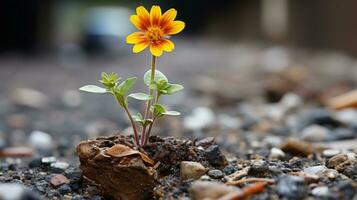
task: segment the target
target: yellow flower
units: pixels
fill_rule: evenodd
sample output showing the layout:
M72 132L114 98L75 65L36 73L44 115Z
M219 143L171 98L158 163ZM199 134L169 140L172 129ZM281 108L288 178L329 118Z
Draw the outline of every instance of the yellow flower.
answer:
M185 23L181 21L174 21L177 14L177 11L174 9L170 9L163 14L162 14L160 6L152 6L150 13L142 6L141 6L136 9L136 15L131 15L130 20L141 32L135 32L127 36L126 42L130 44L134 44L133 49L133 53L138 53L149 47L152 55L157 56L161 56L164 51L169 52L173 51L174 47L174 43L167 38L172 35L176 34L182 31L185 27Z

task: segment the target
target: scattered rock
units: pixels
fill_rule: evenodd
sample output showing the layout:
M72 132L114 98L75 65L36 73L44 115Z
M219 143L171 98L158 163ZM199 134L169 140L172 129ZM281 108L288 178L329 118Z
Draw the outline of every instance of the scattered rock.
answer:
M213 124L215 120L215 116L213 111L209 108L205 107L196 107L198 108L194 108L191 115L184 118L183 123L183 124L186 129L193 130L200 130L208 126Z
M213 137L209 137L205 138L196 142L195 144L196 146L200 146L204 148L206 148L214 144L215 144L215 138Z
M249 176L261 178L270 178L275 177L281 174L282 172L280 168L276 166L271 166L266 162L262 160L255 160L255 162L254 160L249 168L247 173Z
M224 175L222 171L220 170L210 170L209 172L208 170L208 174L211 178L218 179L223 178Z
M327 169L326 166L322 165L317 165L319 166L315 166L304 168L304 172L306 173L313 174L317 174Z
M304 115L302 117L301 127L299 128L304 128L307 126L315 124L324 126L335 127L342 125L341 122L340 122L334 118L331 111L326 109L311 109Z
M70 182L68 178L63 175L59 174L58 175L54 175L51 179L50 182L53 187L56 188L64 184L69 184Z
M237 168L231 165L226 166L224 169L223 167L223 172L227 175L233 174L236 170L237 172Z
M280 159L285 157L285 154L281 149L273 147L270 151L269 158L272 159Z
M306 191L303 177L295 176L284 175L279 178L276 188L277 186L277 192L281 197L291 199L302 199L306 193L305 191Z
M307 156L314 153L315 151L315 150L311 144L307 143L294 139L289 139L282 144L281 148L284 152L289 153L295 156Z
M327 157L325 158L330 158L340 153L341 153L341 151L337 149L327 149L322 152L322 156Z
M223 167L227 165L228 163L227 159L225 157L221 152L218 146L219 145L213 145L206 149L205 150L205 156L210 164L216 167Z
M193 200L216 199L218 199L228 193L235 191L239 191L236 187L226 186L225 184L217 182L203 181L195 181L192 185L189 190L190 196Z
M17 105L25 106L38 109L44 108L47 105L48 101L47 96L41 92L33 89L27 88L18 88L13 91L10 96L13 103Z
M351 165L347 166L345 170L344 169L343 174L350 178L354 180L357 180L357 162L353 162Z
M342 172L349 166L354 162L356 162L356 155L353 153L349 153L345 154L339 154L335 156L334 156L327 161L326 164L327 167L330 168L334 169L340 172Z
M34 159L30 161L29 166L29 168L35 168L43 166L42 165L42 158L34 158Z
M29 140L32 146L37 149L44 150L48 150L52 148L53 148L53 146L52 137L47 133L40 131L33 131L30 135Z
M312 195L319 197L325 197L329 196L329 194L330 192L328 187L326 186L319 186L321 187L317 187L312 190Z
M348 128L336 128L336 129L332 131L331 135L331 139L334 140L346 140L355 138L356 135L355 135L354 131Z
M22 147L9 147L1 149L0 150L0 157L31 157L33 154L33 150L32 148Z
M50 166L50 171L53 173L63 173L69 166L69 164L65 162L61 162L57 161L58 162L51 163Z
M302 105L303 101L300 97L300 96L294 93L286 93L282 98L279 103L280 104L283 106L285 111L290 111L299 107Z
M42 164L46 166L52 165L50 164L53 163L57 161L57 158L52 156L50 157L43 157L41 160Z
M324 170L323 170L317 173L318 176L322 178L326 178L326 177L330 179L335 179L339 176L341 175L338 173L339 172L333 169L326 169Z
M0 183L0 199L5 200L41 200L42 198L36 193L26 188L22 185L15 183Z
M198 179L208 171L201 163L195 162L186 161L182 161L180 167L180 171L182 180L193 179Z
M302 130L300 138L304 140L304 141L313 142L319 142L328 140L330 135L329 133L330 131L326 128L322 126L318 125L311 125Z
M71 189L69 185L67 184L63 184L65 185L61 185L58 189L58 192L62 195L63 195L67 194L71 192Z
M352 108L348 108L350 109L344 109L339 111L335 114L336 118L337 119L342 122L349 125L356 125L357 123L356 121L357 117L357 110Z

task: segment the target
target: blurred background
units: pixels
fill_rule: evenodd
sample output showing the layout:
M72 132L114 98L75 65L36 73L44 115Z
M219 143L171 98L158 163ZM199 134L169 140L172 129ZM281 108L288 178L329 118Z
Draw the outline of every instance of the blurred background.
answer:
M125 77L130 76L141 77L148 68L149 62L149 52L134 55L131 51L132 46L125 44L125 37L136 29L129 23L129 16L134 14L136 6L143 5L148 9L154 4L158 4L165 10L173 7L178 10L178 20L186 21L186 27L183 33L172 37L177 47L173 53L164 55L158 59L158 68L166 74L172 82L182 82L186 89L174 98L162 99L170 107L182 111L183 117L168 119L155 134L169 135L192 138L204 136L200 130L209 124L215 122L231 131L236 131L242 123L237 116L237 109L246 102L269 103L279 102L284 95L293 93L303 100L317 106L324 105L326 99L353 89L357 82L357 28L355 24L357 17L357 2L352 0L341 1L323 0L308 1L276 0L229 0L218 2L214 0L179 1L85 0L2 0L0 14L2 20L0 38L0 146L26 146L31 145L40 148L57 146L61 155L82 139L112 134L119 131L130 134L127 121L123 113L110 96L105 96L79 93L78 88L86 84L96 83L102 71L114 71ZM133 111L141 109L138 101L130 103ZM143 83L138 83L136 89L143 90Z

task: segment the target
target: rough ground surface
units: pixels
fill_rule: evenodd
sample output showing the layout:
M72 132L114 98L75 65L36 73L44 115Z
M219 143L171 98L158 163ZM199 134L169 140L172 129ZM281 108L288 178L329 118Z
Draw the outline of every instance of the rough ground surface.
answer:
M355 199L357 191L356 157L357 147L357 108L335 110L325 104L327 99L353 89L357 87L355 59L342 54L325 52L321 53L295 51L282 48L267 48L252 46L222 46L217 48L204 43L195 45L186 44L186 50L159 61L159 68L168 75L173 82L184 80L186 90L171 101L163 99L170 107L183 112L182 118L168 118L160 122L153 133L161 137L151 137L151 145L143 149L152 160L162 162L157 168L161 175L154 190L154 197L164 199L200 199L203 194L212 198L234 192L242 194L245 189L262 181L268 183L263 189L250 197L256 199ZM97 79L101 70L118 71L127 76L141 71L146 62L143 57L138 60L127 58L111 61L99 61L66 66L53 60L42 59L32 60L12 58L1 60L0 77L5 84L0 84L0 157L0 195L12 194L32 199L104 199L96 183L82 177L75 148L80 141L110 135L121 129L123 135L131 135L127 121L109 96L81 94L74 89ZM194 174L181 174L181 160L197 162L184 164L195 168ZM225 163L216 149L221 150L229 162L224 168L218 163ZM198 177L201 182L191 179L181 177ZM9 149L9 147L26 147L29 149ZM165 136L172 136L177 139L161 139ZM211 141L208 137L215 137L216 146ZM132 102L131 107L138 109L137 103ZM199 56L191 52L200 52ZM171 146L177 146L178 152ZM19 158L15 155L28 156Z

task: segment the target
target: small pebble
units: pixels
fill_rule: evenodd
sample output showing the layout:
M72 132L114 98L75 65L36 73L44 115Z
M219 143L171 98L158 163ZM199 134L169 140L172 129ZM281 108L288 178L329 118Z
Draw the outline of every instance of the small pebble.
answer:
M341 153L341 151L337 149L327 149L323 151L322 154L323 157L330 158L340 153Z
M50 171L53 173L63 173L69 166L69 164L65 162L61 162L57 161L58 162L51 163L50 166Z
M270 151L270 153L269 158L272 159L280 159L286 156L285 155L285 154L281 149L273 147Z
M311 125L302 130L300 137L305 141L312 142L319 142L328 140L330 136L330 132L329 129L319 125Z
M306 190L305 186L304 179L303 177L293 176L287 175L283 175L283 176L279 178L276 188L278 194L282 197L284 197L290 199L302 199L305 194L306 194Z
M218 146L219 145L213 145L211 146L205 150L205 156L210 164L217 167L221 167L227 165L228 163L227 159L225 157L221 152Z
M233 174L236 170L237 172L237 168L231 165L226 166L223 170L223 172L227 175Z
M43 157L41 160L42 164L45 165L51 165L49 164L53 163L57 161L57 158L55 157Z
M64 184L66 184L70 183L69 179L63 175L59 174L58 175L54 175L51 179L50 182L53 187L56 188Z
M223 178L224 175L222 171L220 170L214 169L216 170L212 170L208 171L208 175L212 178L216 179Z
M67 184L65 184L63 185L58 188L58 192L62 195L63 195L67 194L71 192L71 189L69 185Z
M325 197L329 195L329 190L327 186L320 186L322 187L317 187L312 190L312 194L315 196L320 197Z
M327 167L323 165L317 165L319 166L315 166L304 168L304 172L307 173L312 174L316 174L321 172L327 169Z
M198 179L207 172L207 170L201 163L188 161L182 161L180 165L180 171L182 180L193 179Z
M34 131L30 134L29 141L34 148L42 150L47 150L52 148L53 146L52 136L47 133L40 131Z

